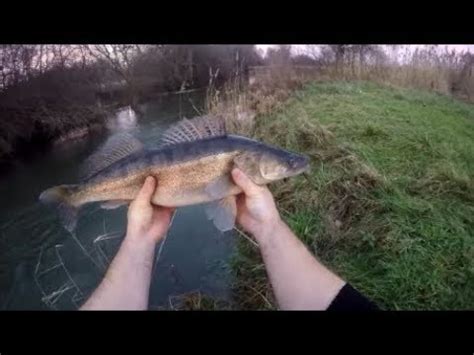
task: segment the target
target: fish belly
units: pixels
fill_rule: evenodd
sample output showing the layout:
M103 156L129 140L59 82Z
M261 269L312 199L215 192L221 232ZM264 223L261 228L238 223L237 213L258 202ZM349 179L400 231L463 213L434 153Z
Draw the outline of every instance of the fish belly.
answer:
M81 187L74 197L73 197L77 205L81 205L86 203L102 201L119 200L133 200L137 195L143 185L146 178L150 174L148 170L144 170L142 171L138 171L122 177L116 178L105 179L99 183L87 184Z
M231 181L230 172L233 166L233 153L223 153L200 158L192 161L180 163L163 169L156 173L158 177L158 186L152 199L153 204L172 207L177 207L202 203L216 200L205 191L209 185L215 181L221 179L230 179L226 181ZM234 195L241 192L240 188L230 182L225 192L226 195Z

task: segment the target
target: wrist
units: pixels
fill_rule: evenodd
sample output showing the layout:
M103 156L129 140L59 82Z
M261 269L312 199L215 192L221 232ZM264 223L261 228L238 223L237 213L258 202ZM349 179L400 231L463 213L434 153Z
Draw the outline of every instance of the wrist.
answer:
M121 244L118 252L107 271L104 280L108 280L108 283L114 284L118 287L123 284L124 280L127 280L141 270L151 270L153 265L153 255L154 257L156 243L153 243L140 236L127 233Z
M274 221L266 223L265 224L266 227L259 232L260 233L255 233L254 237L260 245L264 245L265 244L269 241L273 239L280 234L279 231L284 227L284 223L279 216Z
M127 233L124 239L124 243L127 248L129 248L139 250L146 250L151 249L152 251L156 247L157 241L151 238L147 238L146 236L136 233L131 232L127 232Z

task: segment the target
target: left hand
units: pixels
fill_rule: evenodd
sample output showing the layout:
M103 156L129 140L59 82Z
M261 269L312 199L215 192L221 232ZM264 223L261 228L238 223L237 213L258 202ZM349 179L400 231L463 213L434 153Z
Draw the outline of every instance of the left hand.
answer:
M146 179L144 184L136 197L129 206L128 215L127 236L131 239L138 241L144 241L156 243L163 239L169 228L171 217L175 209L153 205L151 199L155 191L156 185L156 179L150 176L146 178Z
M243 190L243 194L237 195L237 221L246 231L251 233L256 238L259 243L265 239L274 235L274 229L281 224L281 219L273 197L269 189L265 186L261 186L257 185L239 169L232 169L232 176L235 183Z

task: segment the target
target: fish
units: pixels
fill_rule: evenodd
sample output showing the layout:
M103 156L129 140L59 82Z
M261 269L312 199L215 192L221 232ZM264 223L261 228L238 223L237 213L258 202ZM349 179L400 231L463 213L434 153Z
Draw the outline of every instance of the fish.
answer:
M184 119L171 126L160 135L157 148L151 149L147 148L131 133L116 134L108 140L82 164L80 181L76 184L67 184L51 187L40 194L39 199L42 203L55 207L64 228L71 232L76 228L80 208L87 204L99 202L104 209L114 209L130 203L137 195L147 177L152 176L157 180L157 186L151 200L154 205L176 208L190 205L203 204L208 218L222 232L234 229L237 209L235 197L243 191L234 183L230 173L235 166L245 173L255 184L264 185L294 176L309 170L309 158L305 155L293 152L246 137L227 133L224 120L214 116L206 115L188 119Z

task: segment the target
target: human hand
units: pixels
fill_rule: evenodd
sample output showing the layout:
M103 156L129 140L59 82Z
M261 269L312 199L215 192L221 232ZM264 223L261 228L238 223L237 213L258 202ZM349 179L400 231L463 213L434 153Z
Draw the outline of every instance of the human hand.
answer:
M253 234L256 239L260 240L270 234L275 227L280 224L281 220L280 216L275 204L273 196L267 187L257 185L240 170L236 168L232 170L232 176L235 183L243 190L243 194L237 195L237 222L247 231Z
M136 197L129 206L128 215L127 236L132 239L139 241L143 241L156 243L162 239L166 234L169 228L169 224L174 210L173 208L160 207L152 204L151 199L156 187L156 179L150 176L146 178L146 179L144 184Z

